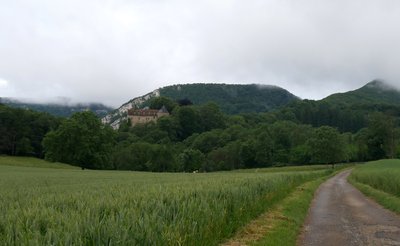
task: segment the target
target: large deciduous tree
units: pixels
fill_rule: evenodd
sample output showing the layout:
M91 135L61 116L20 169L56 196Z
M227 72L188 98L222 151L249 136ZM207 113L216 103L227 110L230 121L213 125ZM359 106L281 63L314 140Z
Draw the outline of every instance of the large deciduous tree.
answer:
M315 163L328 164L332 164L340 162L345 159L345 150L344 143L338 130L335 128L327 126L323 126L316 129L311 137L308 141L309 149L311 157L311 162Z
M80 166L83 168L102 169L110 168L110 155L113 143L113 130L106 126L103 126L94 113L90 112L81 112L73 114L73 116L62 123L57 130L51 131L47 134L43 141L45 153L45 158L51 161L58 161Z
M220 110L217 104L210 102L200 107L199 111L201 120L201 124L204 131L209 131L213 129L220 128L224 128L225 126L225 121L223 113Z
M367 143L369 154L370 159L375 160L375 159L390 158L394 158L396 150L398 134L396 129L395 118L390 116L382 113L375 113L370 116L367 134Z
M178 161L181 170L190 172L195 171L201 169L205 161L205 157L203 153L199 150L187 148L178 157Z
M178 137L181 141L185 139L194 133L198 133L202 130L200 114L199 116L198 112L191 106L186 106L184 107L179 107L174 113L176 116L178 124L179 124Z

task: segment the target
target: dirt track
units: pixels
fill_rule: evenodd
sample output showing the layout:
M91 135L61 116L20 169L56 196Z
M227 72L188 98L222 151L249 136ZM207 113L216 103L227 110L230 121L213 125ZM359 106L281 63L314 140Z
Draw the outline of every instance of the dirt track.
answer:
M335 245L400 245L400 216L397 215L383 208L373 201L367 198L359 191L347 182L347 178L351 171L351 169L338 174L320 186L317 192L310 208L309 213L304 226L303 231L298 240L298 245L316 245L320 246Z

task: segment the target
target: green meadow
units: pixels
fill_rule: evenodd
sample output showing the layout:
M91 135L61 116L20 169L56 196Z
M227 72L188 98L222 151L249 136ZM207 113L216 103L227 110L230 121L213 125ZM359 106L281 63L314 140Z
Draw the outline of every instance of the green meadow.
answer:
M153 173L145 172L80 170L64 164L46 162L41 160L29 158L0 157L0 242L5 245L216 245L230 237L240 228L281 201L302 184L328 176L332 171L329 167L315 166L303 167L299 169L294 167L227 172L203 173Z

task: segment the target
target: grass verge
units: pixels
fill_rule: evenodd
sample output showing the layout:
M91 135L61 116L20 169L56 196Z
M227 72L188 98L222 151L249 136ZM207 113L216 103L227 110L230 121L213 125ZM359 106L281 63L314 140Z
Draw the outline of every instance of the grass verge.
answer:
M311 182L299 187L290 197L281 204L280 213L275 219L275 225L271 231L266 234L260 241L253 245L278 245L282 246L287 245L295 245L302 226L307 215L310 204L318 187L328 178L325 178L321 178Z
M281 246L288 245L295 245L305 219L308 213L308 210L315 192L322 183L339 172L339 170L337 170L330 175L307 182L299 186L289 195L278 204L248 224L234 235L235 236L228 241L222 244L226 246L249 245L277 245ZM347 166L342 166L341 170Z
M232 239L222 245L228 246L241 245L295 245L298 234L308 211L309 205L313 199L314 193L321 183L325 181L327 177L325 177L304 184L298 187L291 194L275 207L263 214L240 230Z
M373 199L386 208L400 214L400 160L396 159L386 159L384 160L373 161L362 165L358 165L352 172L348 179L349 182L367 196Z
M368 185L360 183L356 181L350 176L348 179L349 182L367 196L371 198L380 204L384 207L399 214L400 214L400 198L397 197L380 190L375 189Z

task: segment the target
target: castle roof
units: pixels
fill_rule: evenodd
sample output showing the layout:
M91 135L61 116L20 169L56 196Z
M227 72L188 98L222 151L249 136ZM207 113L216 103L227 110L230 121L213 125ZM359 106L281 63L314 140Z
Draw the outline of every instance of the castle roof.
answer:
M163 106L160 110L154 109L147 109L149 108L141 109L132 109L128 110L128 115L137 116L157 116L158 113L169 113L165 106Z
M128 115L139 116L157 116L157 114L159 110L149 109L132 109L128 110Z
M158 111L161 113L169 113L165 106L163 105L161 109Z

